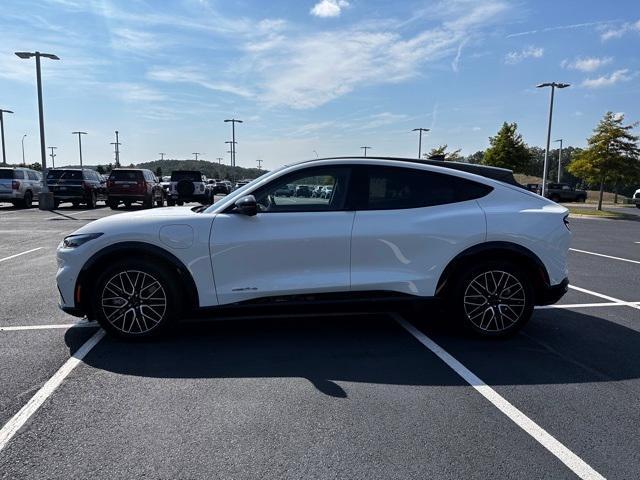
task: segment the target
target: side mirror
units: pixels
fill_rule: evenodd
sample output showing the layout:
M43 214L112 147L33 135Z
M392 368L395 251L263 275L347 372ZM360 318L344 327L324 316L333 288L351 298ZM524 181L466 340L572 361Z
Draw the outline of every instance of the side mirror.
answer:
M235 207L238 212L248 216L255 216L258 212L258 208L256 200L253 195L245 195L235 202Z

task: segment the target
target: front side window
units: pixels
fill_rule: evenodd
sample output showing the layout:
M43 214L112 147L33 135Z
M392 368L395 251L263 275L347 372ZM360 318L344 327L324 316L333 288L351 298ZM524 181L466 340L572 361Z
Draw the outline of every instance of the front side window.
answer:
M451 175L409 168L379 166L381 167L367 167L365 176L360 183L361 195L360 205L369 210L404 209L425 207L453 203L480 198L491 191L492 187Z
M344 208L347 191L347 184L349 176L349 167L338 166L334 167L325 167L309 168L286 175L256 191L255 195L260 212L301 212L336 211ZM329 193L321 194L321 190Z

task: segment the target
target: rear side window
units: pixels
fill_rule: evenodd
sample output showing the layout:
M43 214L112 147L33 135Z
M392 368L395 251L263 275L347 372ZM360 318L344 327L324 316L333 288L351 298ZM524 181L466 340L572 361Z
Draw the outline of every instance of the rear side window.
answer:
M0 179L13 179L14 177L14 171L9 169L0 169Z
M39 179L36 173L31 171L27 171L28 179L31 180L39 180Z
M142 172L133 170L115 170L110 173L109 179L113 181L138 181L141 177Z
M453 203L476 199L486 195L491 191L491 187L455 176L415 169L396 167L367 167L365 176L360 180L358 188L360 199L357 203L366 209L371 210L404 209L426 207Z
M177 181L186 180L194 182L202 182L202 174L197 171L175 171L177 172L172 172L171 177L171 181Z
M19 170L15 170L14 173L14 178L17 179L25 179L24 171Z

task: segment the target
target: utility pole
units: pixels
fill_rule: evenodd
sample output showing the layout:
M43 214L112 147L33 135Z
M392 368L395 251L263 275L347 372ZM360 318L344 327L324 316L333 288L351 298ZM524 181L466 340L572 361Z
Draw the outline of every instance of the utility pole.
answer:
M50 155L52 163L52 168L55 169L55 159L54 161L55 156L58 156L54 153L54 149L55 149L59 148L55 146L52 146L48 147L51 151Z
M43 176L43 187L41 192L38 197L39 210L52 210L54 206L54 200L53 195L49 192L47 180L46 151L42 94L41 67L41 57L48 58L54 60L59 60L59 57L53 54L42 53L37 51L35 52L14 52L20 59L29 59L35 56L38 100L39 114L39 118L41 161Z
M558 164L557 181L559 183L561 182L562 170L562 162L561 164L562 159L563 139L557 139L559 140L555 140L555 142L559 142L560 144L558 160Z
M22 153L22 163L23 167L26 166L24 148L24 140L27 136L27 134L24 134L21 141Z
M258 164L258 169L261 170L261 166L263 161L264 160L258 159L256 161Z
M200 152L194 152L191 154L195 155L195 160L197 161L198 159L198 155L202 155L201 154Z
M226 153L230 153L230 166L234 166L234 158L235 150L234 146L236 142L234 141L225 141L225 144L229 144L229 149Z
M78 135L79 149L79 153L80 167L82 170L83 166L82 147L81 144L81 136L87 134L86 132L76 131L77 132L72 132L72 134Z
M235 147L236 143L235 136L235 124L238 123L244 123L242 122L244 121L233 118L231 119L227 119L223 121L226 123L231 122L232 124L232 143L231 152L232 150L231 157L232 165L230 166L236 166L236 151Z
M363 147L359 147L364 150L364 157L367 157L367 150L372 149L372 147L368 146L361 146Z
M217 159L219 164L221 164L223 159L222 157L218 157L215 159Z
M422 140L422 136L423 132L428 132L431 130L428 128L416 128L411 131L419 131L419 142L418 159L421 159L421 152Z
M115 133L116 141L109 144L114 145L115 164L115 168L119 168L120 167L119 154L119 147L121 144L119 141L119 133L116 129Z
M6 155L5 146L4 131L3 114L6 113L13 113L12 111L8 110L0 109L0 128L1 134L2 152L2 156L3 160L1 164L6 165Z
M571 85L566 83L547 82L537 85L536 88L551 87L548 124L547 137L544 161L543 172L542 194L543 198L546 195L547 189L548 159L550 146L551 131L553 110L554 98L554 93L556 88L561 89L569 87Z
M164 160L164 156L165 154L164 152L160 152L159 154L161 157L160 159L161 161Z

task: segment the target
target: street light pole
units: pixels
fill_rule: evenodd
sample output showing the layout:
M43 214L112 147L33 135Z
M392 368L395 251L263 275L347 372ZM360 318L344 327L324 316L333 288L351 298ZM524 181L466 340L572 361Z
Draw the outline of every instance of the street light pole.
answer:
M165 152L164 154L164 152L160 152L159 154L161 157L162 158L159 160L163 161L164 159Z
M430 131L430 129L428 128L416 128L411 131L419 131L419 144L418 159L421 159L421 153L422 137L422 133Z
M195 155L195 159L197 162L198 158L198 155L202 154L199 152L194 152L191 154Z
M364 157L367 157L367 150L372 149L372 147L368 146L361 146L363 147L359 147L364 150Z
M258 169L261 170L261 166L263 161L264 160L258 159L256 161L258 164Z
M23 167L26 166L24 148L24 140L27 136L27 134L24 134L21 140L22 154L22 163Z
M77 132L72 132L72 134L76 134L78 135L79 149L79 153L80 167L82 170L83 166L82 147L81 144L81 136L87 134L86 132L76 131Z
M242 122L244 121L233 118L231 119L225 119L224 122L226 123L231 122L232 124L232 143L233 141L231 148L231 159L232 165L230 166L236 166L236 151L235 147L236 143L235 136L235 124L238 123L244 123Z
M548 82L537 85L536 88L551 87L549 114L548 124L546 145L544 161L543 172L542 196L546 196L547 189L548 159L549 154L553 111L555 88L562 89L570 86L570 84L553 82Z
M3 114L6 113L13 113L12 111L8 110L0 109L0 127L1 137L3 161L2 162L3 165L6 165L6 155L5 146L4 131Z
M40 58L43 57L58 61L60 58L53 54L42 53L37 51L35 52L14 52L20 59L29 59L34 56L36 60L36 74L39 112L39 122L40 138L41 162L43 174L43 187L38 199L39 209L44 210L52 210L54 206L54 202L53 195L49 192L47 180L46 153L46 148L44 125L44 119L42 93L41 71Z
M119 154L119 147L121 144L119 141L119 132L115 130L116 141L109 144L114 145L115 169L120 167Z
M559 139L554 141L560 143L558 162L557 182L560 183L561 181L562 167L561 160L562 162L562 157L563 139Z
M221 164L223 159L222 157L218 157L215 159L217 159L219 164Z
M49 147L48 147L51 151L50 155L52 163L52 168L55 169L55 161L54 159L56 155L53 150L58 148L55 146L51 146Z

